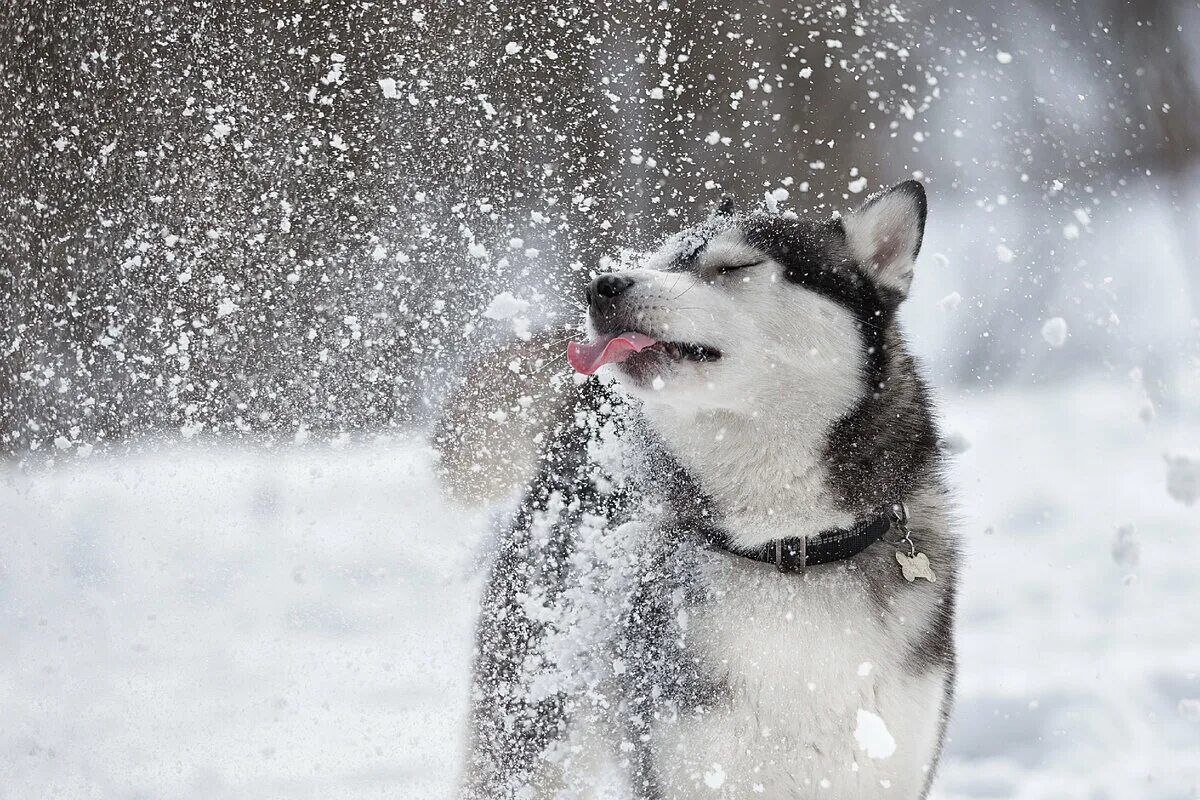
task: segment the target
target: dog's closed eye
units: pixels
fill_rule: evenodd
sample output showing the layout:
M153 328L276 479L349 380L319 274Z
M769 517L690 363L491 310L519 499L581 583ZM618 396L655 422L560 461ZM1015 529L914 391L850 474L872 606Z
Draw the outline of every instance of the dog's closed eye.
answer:
M764 259L754 261L722 265L717 270L718 274L724 275L744 269L760 265L766 261Z

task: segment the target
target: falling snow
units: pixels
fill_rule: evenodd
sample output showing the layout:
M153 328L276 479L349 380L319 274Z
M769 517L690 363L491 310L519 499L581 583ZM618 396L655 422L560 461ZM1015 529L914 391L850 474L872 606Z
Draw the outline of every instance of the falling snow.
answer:
M870 711L859 709L857 713L857 720L854 736L859 749L872 759L888 759L895 753L897 745L884 720L878 715Z
M1196 797L1199 699L1193 642L1200 485L1200 267L1200 137L1197 14L1187 3L808 3L718 4L513 2L430 4L52 3L12 0L0 16L0 193L6 213L0 247L0 584L0 631L9 642L0 796L451 796L478 574L490 551L485 524L440 501L422 438L468 361L546 329L577 335L584 287L598 272L626 264L730 195L744 211L833 219L883 187L916 177L929 189L929 221L901 318L946 417L939 442L955 469L967 549L958 703L938 798ZM518 426L556 360L504 362L535 388L495 403L487 418ZM888 759L898 748L882 709L860 710L852 737L866 759ZM716 797L730 786L719 763L701 774ZM865 682L883 677L865 660L856 671Z
M1134 536L1134 529L1132 525L1123 525L1118 528L1112 544L1112 555L1114 562L1121 566L1130 567L1137 566L1140 556L1140 547Z
M1190 506L1200 499L1200 459L1190 457L1186 455L1166 455L1167 472L1166 485L1168 494L1177 501Z
M714 764L712 769L705 771L703 778L705 784L709 789L716 790L721 788L725 784L726 775L720 764Z
M509 319L528 310L530 303L516 297L510 292L504 291L494 297L483 312L483 316L492 320L504 320Z
M1068 329L1066 321L1061 317L1052 317L1044 322L1041 328L1041 335L1044 341L1052 347L1057 348L1062 347L1066 341L1068 333Z
M958 308L962 300L961 294L956 291L948 294L940 300L938 304L940 309L946 312L953 312Z

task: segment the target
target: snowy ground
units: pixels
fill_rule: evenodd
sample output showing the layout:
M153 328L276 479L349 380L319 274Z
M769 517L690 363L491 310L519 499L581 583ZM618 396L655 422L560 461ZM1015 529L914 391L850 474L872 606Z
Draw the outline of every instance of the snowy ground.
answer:
M462 727L472 614L486 546L486 521L454 511L440 499L422 446L393 440L335 450L319 445L275 451L166 446L115 462L100 455L47 470L0 470L0 798L449 798ZM937 797L1067 800L1195 800L1200 797L1200 711L1185 701L1200 699L1200 504L1189 507L1167 495L1165 452L1200 452L1200 409L1175 422L1142 422L1134 390L1088 383L1074 388L947 399L946 423L972 443L955 465L970 556L960 627L962 664L958 707ZM1113 546L1120 525L1132 525L1141 563L1116 563Z

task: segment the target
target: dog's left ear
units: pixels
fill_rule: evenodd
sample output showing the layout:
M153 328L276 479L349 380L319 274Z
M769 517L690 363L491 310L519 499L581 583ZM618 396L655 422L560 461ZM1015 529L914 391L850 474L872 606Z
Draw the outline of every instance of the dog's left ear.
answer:
M842 220L848 244L859 265L873 280L903 297L907 296L913 277L914 263L921 246L927 211L926 193L921 183L911 179L872 197L860 208Z

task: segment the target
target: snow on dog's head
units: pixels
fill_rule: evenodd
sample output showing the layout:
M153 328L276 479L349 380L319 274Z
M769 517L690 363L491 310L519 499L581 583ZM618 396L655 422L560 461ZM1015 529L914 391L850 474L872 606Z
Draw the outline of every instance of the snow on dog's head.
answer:
M622 386L648 403L682 411L707 409L766 410L780 403L809 405L819 416L846 412L886 364L887 335L897 306L907 294L923 233L926 203L922 185L911 180L872 198L858 210L842 218L818 222L761 213L734 216L726 206L706 222L673 236L636 268L599 275L587 288L589 343L571 345L567 355L575 370L590 374L609 364Z

